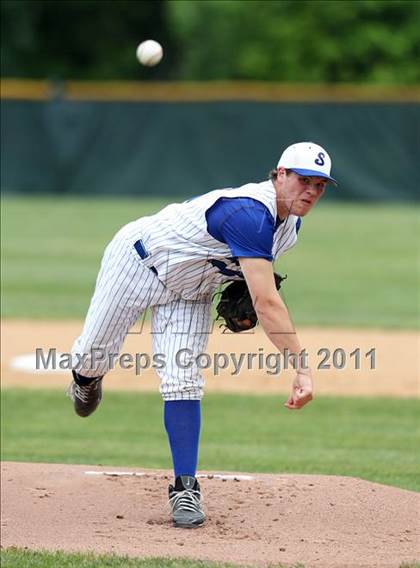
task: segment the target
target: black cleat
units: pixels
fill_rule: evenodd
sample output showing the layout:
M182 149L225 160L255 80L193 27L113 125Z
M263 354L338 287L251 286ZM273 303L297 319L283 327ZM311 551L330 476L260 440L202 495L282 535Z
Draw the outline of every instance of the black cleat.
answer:
M87 417L95 411L99 404L102 398L102 381L103 377L94 378L90 380L79 376L73 370L73 379L67 391L68 395L74 404L74 409L77 414L82 417ZM80 384L81 380L86 382L86 384Z

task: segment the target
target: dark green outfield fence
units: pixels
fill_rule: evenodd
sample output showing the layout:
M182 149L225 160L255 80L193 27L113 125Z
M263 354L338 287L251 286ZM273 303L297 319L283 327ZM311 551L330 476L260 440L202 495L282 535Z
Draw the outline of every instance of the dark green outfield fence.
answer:
M420 119L419 104L414 101L309 101L271 100L269 96L260 100L215 100L181 100L126 100L80 100L75 96L38 97L34 100L3 94L1 109L1 185L4 192L46 193L69 194L74 193L120 195L194 195L211 189L265 179L268 170L276 165L281 149L295 141L312 140L326 147L333 159L333 173L339 182L339 189L329 192L331 199L388 200L418 200L420 196L418 173L420 149Z

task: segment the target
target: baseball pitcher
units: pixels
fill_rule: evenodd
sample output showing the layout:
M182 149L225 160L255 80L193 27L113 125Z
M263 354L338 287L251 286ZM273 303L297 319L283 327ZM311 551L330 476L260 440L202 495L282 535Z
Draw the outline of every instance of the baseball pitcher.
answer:
M103 378L109 369L112 355L118 355L128 332L145 309L151 308L154 353L165 354L165 364L157 369L164 406L164 422L170 445L174 470L174 484L169 486L169 497L174 525L187 528L201 525L205 520L199 484L196 478L201 420L200 403L203 393L203 378L197 365L180 365L179 353L190 353L192 361L205 350L211 323L211 305L214 292L222 284L229 283L217 310L231 330L238 332L253 327L258 320L266 334L280 352L289 354L297 371L285 407L298 411L311 400L313 395L311 372L299 358L301 347L286 306L278 293L281 279L273 274L273 261L296 244L302 218L312 209L324 192L327 183L337 184L331 176L331 160L325 149L312 142L300 142L286 148L268 180L235 188L215 190L185 202L168 205L155 215L138 219L124 226L114 237L105 250L95 288L82 333L73 345L74 360L73 379L68 391L78 415L84 417L94 412L101 400Z

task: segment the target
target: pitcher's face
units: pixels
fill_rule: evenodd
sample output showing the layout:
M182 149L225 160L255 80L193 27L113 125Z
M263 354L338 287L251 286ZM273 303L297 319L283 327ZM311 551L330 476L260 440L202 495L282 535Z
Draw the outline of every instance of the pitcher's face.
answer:
M284 168L279 168L277 180L278 184L278 190L277 205L279 216L283 218L290 214L304 216L309 212L324 193L327 182L326 178L311 176L301 176L292 171L287 175Z

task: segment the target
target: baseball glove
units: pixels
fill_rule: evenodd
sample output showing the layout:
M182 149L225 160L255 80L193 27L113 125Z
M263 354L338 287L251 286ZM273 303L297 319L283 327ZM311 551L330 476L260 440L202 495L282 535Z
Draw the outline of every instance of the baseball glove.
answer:
M217 315L217 320L223 319L226 327L234 333L248 330L253 328L257 325L258 320L247 285L245 281L233 281L222 292L218 303L216 307ZM284 277L274 272L275 284L278 291L281 286L281 282L287 278L287 275Z

